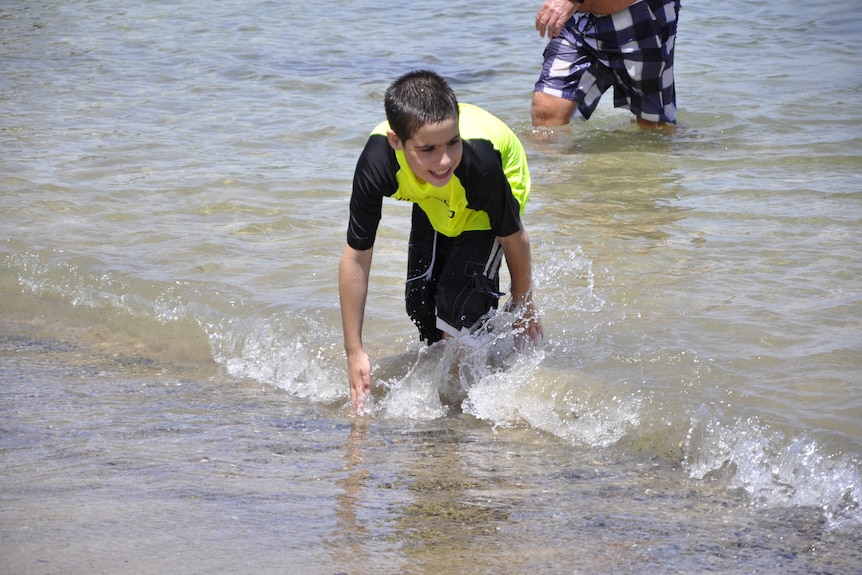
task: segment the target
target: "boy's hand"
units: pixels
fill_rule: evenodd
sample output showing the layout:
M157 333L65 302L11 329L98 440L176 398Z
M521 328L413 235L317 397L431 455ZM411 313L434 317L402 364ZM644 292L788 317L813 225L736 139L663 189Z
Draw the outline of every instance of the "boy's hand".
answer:
M524 349L527 345L531 343L536 346L541 345L543 338L543 330L539 313L534 303L530 301L523 307L523 312L513 324L513 331L515 339L515 345L516 349Z
M347 354L348 366L348 371L350 386L350 399L353 412L357 414L363 414L365 403L370 393L371 387L371 363L369 358L364 351L353 352Z

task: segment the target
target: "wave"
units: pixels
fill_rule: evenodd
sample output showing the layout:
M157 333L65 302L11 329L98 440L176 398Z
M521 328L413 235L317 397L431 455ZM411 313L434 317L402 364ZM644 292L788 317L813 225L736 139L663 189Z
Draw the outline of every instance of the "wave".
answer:
M859 438L837 438L824 430L806 429L757 411L754 404L717 402L708 387L655 386L639 380L604 378L578 369L571 359L578 342L563 334L542 346L515 354L510 327L513 317L502 311L493 315L479 334L426 347L412 337L394 338L374 362L375 387L365 416L416 422L466 414L497 428L521 426L558 437L561 441L603 449L646 451L676 460L693 481L724 481L728 490L744 490L755 507L809 507L819 509L830 528L862 527L862 464L859 459ZM54 330L102 331L88 343L112 342L112 353L149 354L165 364L182 363L283 389L291 395L349 413L347 379L337 309L292 308L263 304L226 286L194 281L170 282L147 281L102 271L98 261L57 252L21 252L4 254L0 286L5 316L31 322L37 316ZM577 274L586 286L561 313L590 315L605 304L593 291L590 260L575 250L539 272L545 280L563 274ZM709 376L708 361L691 351L642 358L671 365L689 362L700 379Z
M702 406L691 417L691 425L686 436L684 462L691 476L700 479L716 474L729 476L728 489L744 489L755 505L763 507L808 507L820 509L829 526L835 528L862 526L862 477L858 458L844 453L827 451L822 444L805 433L789 434L774 428L769 421L758 417L724 418L721 411Z

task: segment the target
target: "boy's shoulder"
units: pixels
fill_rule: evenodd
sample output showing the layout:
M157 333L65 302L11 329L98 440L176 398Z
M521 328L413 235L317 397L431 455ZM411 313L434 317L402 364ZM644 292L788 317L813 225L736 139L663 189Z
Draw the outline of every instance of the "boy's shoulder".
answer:
M504 122L496 116L480 107L469 104L459 104L460 114L459 127L462 140L466 141L477 140L488 142L505 157L520 157L525 153L521 142L513 130Z
M471 104L463 103L459 105L459 128L463 139L483 138L487 138L491 135L510 131L507 125L497 117L483 108Z

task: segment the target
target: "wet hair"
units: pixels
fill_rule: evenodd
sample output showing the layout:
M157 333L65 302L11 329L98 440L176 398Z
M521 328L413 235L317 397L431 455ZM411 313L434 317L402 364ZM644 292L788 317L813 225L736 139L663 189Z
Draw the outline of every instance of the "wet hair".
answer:
M393 82L386 91L384 98L384 107L390 127L402 142L410 139L425 125L439 123L450 119L459 120L458 103L454 92L447 82L435 72L427 70L414 70L403 75Z

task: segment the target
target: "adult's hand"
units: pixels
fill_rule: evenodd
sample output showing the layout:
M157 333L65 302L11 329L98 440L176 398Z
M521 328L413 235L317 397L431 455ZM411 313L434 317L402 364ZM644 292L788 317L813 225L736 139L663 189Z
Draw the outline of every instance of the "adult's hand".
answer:
M572 16L576 12L578 5L570 0L546 0L537 13L535 26L541 37L545 37L546 32L549 39L559 35L564 25Z

